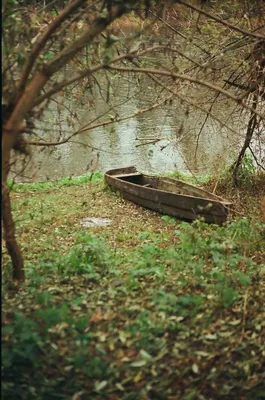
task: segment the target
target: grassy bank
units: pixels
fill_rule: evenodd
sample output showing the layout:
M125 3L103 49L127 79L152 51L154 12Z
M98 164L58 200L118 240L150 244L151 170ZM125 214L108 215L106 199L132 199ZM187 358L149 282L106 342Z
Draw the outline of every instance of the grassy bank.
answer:
M259 400L265 397L264 359L265 355L265 310L264 303L265 281L265 229L258 214L257 199L253 191L226 192L244 201L237 205L237 215L222 227L210 226L200 222L189 224L146 210L124 200L104 188L102 175L95 175L52 183L14 186L12 193L13 207L19 241L25 256L27 281L19 289L9 281L10 264L5 252L3 256L3 396L9 399L104 399L115 400L240 399ZM113 221L108 226L83 228L79 223L87 217L103 217ZM246 215L247 204L251 204L252 216ZM208 182L209 187L217 185L212 182Z

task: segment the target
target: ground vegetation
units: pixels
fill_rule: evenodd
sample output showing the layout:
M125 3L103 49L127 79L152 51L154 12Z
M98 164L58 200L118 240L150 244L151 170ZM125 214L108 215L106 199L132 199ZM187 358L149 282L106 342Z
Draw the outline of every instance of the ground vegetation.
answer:
M238 190L235 216L222 227L208 225L200 221L189 224L141 208L124 200L104 187L102 173L51 183L17 185L12 192L13 211L23 252L26 256L26 282L19 287L9 279L12 269L8 256L4 253L3 296L2 360L3 364L2 391L4 398L15 399L124 399L146 400L209 399L262 400L265 394L264 377L264 306L263 297L265 278L264 225L257 205L264 187L264 180L257 181L253 188ZM111 222L105 227L82 227L81 223L88 217L108 218ZM231 188L223 182L218 190L231 194ZM208 181L207 188L213 188L213 182Z
M260 203L264 195L263 149L264 104L264 1L176 1L173 9L167 2L131 1L23 1L7 0L2 2L3 20L3 67L2 202L4 238L3 255L3 305L2 392L5 399L57 399L160 400L195 399L260 400L265 397L264 377L264 267L265 263L264 220ZM218 102L230 100L239 115L247 119L243 147L233 161L233 170L204 182L205 187L232 200L234 205L229 221L221 227L206 225L202 220L189 224L139 208L105 189L102 174L96 173L76 178L22 185L9 179L17 157L25 160L38 149L49 149L74 140L95 127L112 125L170 103L175 97L182 100L188 109L199 108L205 115L205 124L209 118L231 128L234 113L221 120L213 106ZM136 79L148 79L156 84L153 102L129 115L116 114L112 87L114 78L131 74ZM79 102L89 91L92 108L95 86L106 103L106 111L84 127L76 126L77 115L66 103L67 96L74 94ZM46 112L54 102L60 114L67 106L68 120L57 130L48 125ZM106 227L82 227L81 222L88 217L108 218L112 222ZM170 65L156 62L148 56L170 55ZM194 101L186 94L194 87L202 97ZM160 42L161 29L167 32L166 41ZM104 86L99 85L98 73L104 74ZM192 55L185 51L187 42L193 46ZM201 100L208 96L212 102L210 106Z
M32 5L22 1L6 0L3 4L3 110L4 128L2 138L3 157L2 162L2 183L3 224L6 244L14 266L13 277L17 280L25 280L23 258L15 237L15 226L12 216L9 191L6 181L14 161L13 154L27 157L38 148L51 148L75 139L78 134L86 132L96 127L117 123L125 118L131 118L156 107L160 107L176 97L187 103L187 114L192 107L198 108L205 113L204 126L211 117L221 125L228 125L226 120L218 118L213 109L215 103L228 99L235 103L237 110L244 114L244 119L249 114L243 146L233 165L234 181L238 185L238 175L245 153L249 148L260 169L263 164L256 158L257 150L252 148L252 138L256 135L255 146L259 146L258 153L263 145L264 114L262 106L264 95L264 56L263 3L258 1L251 5L247 2L235 2L230 18L226 11L231 2L193 2L177 1L173 10L167 2L129 1L124 2L116 1L90 2L78 0L67 2L36 2ZM69 115L67 129L62 123L56 133L53 128L45 129L39 125L40 120L47 117L45 113L51 102L57 103L59 115L65 105L64 99L76 84L81 84L78 98L82 98L82 91L92 91L96 84L106 102L107 111L85 126L74 129L77 114L67 107ZM156 83L156 95L153 103L129 116L119 116L112 101L112 79L114 74L126 74L144 75ZM179 42L159 42L159 32L162 26L185 42L190 42L194 48L192 57L180 49ZM162 64L155 66L146 59L146 55L162 53L172 55L173 68ZM138 29L127 35L120 28L120 18L133 13ZM194 101L186 95L191 86L200 89L203 97L209 95L212 105L204 107L200 100ZM197 34L208 38L206 47L195 41ZM105 76L107 83L100 87L97 75L101 71ZM60 74L65 68L76 72L70 76ZM173 15L178 23L171 24ZM201 132L202 126L198 133L198 144ZM109 117L109 109L115 112ZM58 100L58 92L63 97ZM184 29L178 30L181 23ZM245 19L240 18L244 12Z

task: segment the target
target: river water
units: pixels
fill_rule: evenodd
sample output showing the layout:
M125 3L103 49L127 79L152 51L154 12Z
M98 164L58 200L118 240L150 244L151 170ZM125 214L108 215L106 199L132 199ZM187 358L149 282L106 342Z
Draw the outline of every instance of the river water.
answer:
M89 171L99 170L103 172L112 168L135 165L140 171L158 173L177 170L198 175L217 173L233 160L244 139L245 127L244 118L237 113L233 113L235 105L225 100L217 100L211 112L235 131L233 132L210 117L205 121L205 113L175 98L174 100L134 118L114 123L106 127L99 127L93 130L84 131L73 138L73 142L57 146L52 151L38 147L33 148L34 152L26 168L17 180L24 181L44 181L48 179L56 179L66 176L80 176ZM91 89L82 91L74 90L71 96L56 97L56 101L62 104L51 102L42 122L38 123L38 135L46 140L49 135L54 141L54 135L62 137L84 126L101 121L118 118L134 113L162 99L161 87L156 86L147 76L138 77L133 74L122 77L114 73L111 78L110 101L106 102L108 94L108 81L101 75ZM183 87L181 93L188 100L196 101L202 108L209 109L210 99L206 91L198 90L189 85ZM155 143L156 138L162 139ZM116 108L111 108L116 104Z

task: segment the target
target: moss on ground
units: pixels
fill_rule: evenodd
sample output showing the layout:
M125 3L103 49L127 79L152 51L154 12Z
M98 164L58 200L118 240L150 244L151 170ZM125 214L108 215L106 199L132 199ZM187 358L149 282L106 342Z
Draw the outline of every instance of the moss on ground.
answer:
M5 399L107 399L112 400L240 399L258 400L265 398L265 346L265 311L263 298L265 287L265 228L260 219L258 201L262 192L234 191L230 188L226 193L231 198L237 193L237 215L222 227L212 226L199 222L188 224L144 209L124 200L104 187L103 179L95 181L77 182L71 186L59 183L39 190L29 186L26 191L18 188L12 192L12 201L18 236L25 258L27 281L19 288L10 282L10 263L5 252L3 256L3 367L2 389ZM101 217L113 220L109 226L83 228L79 222L88 217Z

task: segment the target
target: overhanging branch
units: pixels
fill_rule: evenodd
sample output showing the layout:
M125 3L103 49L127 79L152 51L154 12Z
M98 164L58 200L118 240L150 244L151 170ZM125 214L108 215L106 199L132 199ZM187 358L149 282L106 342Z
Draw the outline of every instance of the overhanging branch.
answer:
M56 93L63 89L63 88L83 79L89 75L90 75L106 67L101 63L90 68L86 69L68 80L64 80L62 81L37 99L32 107L35 107L39 105L45 100ZM110 61L110 65L127 59L130 60L137 54L137 57L144 55L149 52L163 50L168 50L168 46L161 45L158 45L139 51L136 49L129 52L125 54L121 54L120 56L114 58Z
M214 20L219 23L232 29L233 30L238 32L244 35L244 36L248 36L259 39L264 39L264 35L257 34L252 32L245 31L245 30L239 27L229 23L226 21L216 16L211 13L209 13L201 8L197 7L182 0L178 0L178 3L183 5L200 13Z
M143 114L156 108L162 105L172 98L172 94L168 97L160 102L148 107L144 109L139 110L136 112L132 114L123 117L117 118L114 120L110 120L102 122L81 128L66 138L60 141L49 142L41 141L32 141L28 140L27 143L28 145L39 146L48 146L46 147L64 144L68 142L75 136L81 133L101 127L104 127L114 123L117 123L125 120L130 119Z
M221 87L206 81L191 77L185 74L181 74L164 70L147 68L140 68L130 67L128 68L109 65L107 68L111 70L123 72L133 72L158 75L167 76L178 79L182 81L187 81L193 83L195 83L208 88L215 92L220 93L234 101L239 104L243 107L253 112L262 119L265 119L265 114L262 114L246 103L242 101L242 99L232 94Z
M26 83L31 70L38 56L45 46L47 42L52 35L58 28L81 4L85 2L85 0L74 0L55 18L54 18L50 24L41 36L37 40L33 46L31 52L28 57L23 67L20 79L18 85L18 92L17 101L25 87Z

